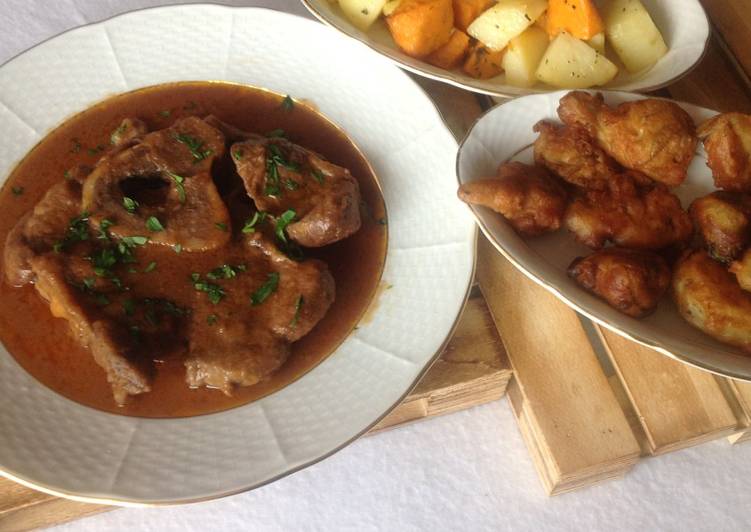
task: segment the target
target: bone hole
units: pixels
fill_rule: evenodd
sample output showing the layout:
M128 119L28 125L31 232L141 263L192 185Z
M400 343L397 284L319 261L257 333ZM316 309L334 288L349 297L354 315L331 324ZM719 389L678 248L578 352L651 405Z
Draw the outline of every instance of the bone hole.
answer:
M137 201L140 205L151 206L160 206L166 203L169 190L169 183L159 174L141 175L131 176L123 180L119 184L122 194Z

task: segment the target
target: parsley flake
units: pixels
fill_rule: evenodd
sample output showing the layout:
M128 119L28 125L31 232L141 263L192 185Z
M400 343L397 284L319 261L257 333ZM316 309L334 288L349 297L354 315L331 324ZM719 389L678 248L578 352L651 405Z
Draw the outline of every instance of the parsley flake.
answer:
M186 134L176 134L174 138L179 142L186 145L194 158L194 164L205 159L213 153L213 150L209 149L202 149L205 143L201 140Z
M295 308L294 315L290 323L290 327L295 327L298 321L302 305L304 304L304 300L303 295L300 295L297 300L295 304Z
M215 325L218 321L218 316L215 314L211 314L207 316L207 324L211 326Z
M267 281L250 296L252 306L256 306L262 304L269 296L277 290L279 281L279 272L273 272L268 274Z
M130 197L124 196L122 201L124 209L130 214L134 214L139 206L138 202Z
M286 244L288 242L287 237L285 232L286 228L294 219L296 215L296 211L289 209L277 218L276 223L275 229L275 233L278 239L282 242Z
M159 232L164 230L164 227L157 217L151 215L146 221L146 226L150 231L155 232Z
M222 222L216 222L215 225L215 227L222 231L227 231L227 224Z
M246 221L241 231L245 234L251 233L255 233L255 227L263 222L267 214L262 211L256 211L252 217Z
M176 188L178 196L179 203L185 203L186 197L184 186L185 177L179 175L172 172L167 171L167 174L172 178L175 183Z
M15 186L11 188L12 192L15 196L21 196L24 192L24 187L15 187Z
M290 95L286 95L282 101L281 104L281 108L284 110L289 112L289 111L293 110L295 103L291 96Z
M151 261L146 267L143 271L146 273L152 272L156 267L157 265L156 261Z

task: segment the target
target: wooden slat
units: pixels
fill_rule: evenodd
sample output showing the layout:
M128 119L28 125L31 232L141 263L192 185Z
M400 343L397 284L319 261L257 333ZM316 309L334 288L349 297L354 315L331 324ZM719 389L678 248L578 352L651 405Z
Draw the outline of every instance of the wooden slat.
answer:
M740 66L747 74L751 75L751 18L749 18L751 7L746 0L701 0L704 7L712 22Z
M515 376L515 396L511 401L545 487L549 493L554 494L622 474L638 460L640 449L576 314L544 289L526 278L498 253L485 238L480 238L478 254L478 280L506 348Z
M737 401L741 412L743 425L742 429L728 438L731 443L740 443L746 441L751 441L751 383L737 381L730 379L726 379L727 384Z
M713 37L708 48L707 53L700 65L685 77L668 87L667 90L673 98L724 112L733 111L751 113L751 100L749 90L720 46L717 39Z
M647 438L650 454L659 454L675 450L732 434L738 426L738 422L713 375L681 363L605 329L597 327L604 345L634 408Z
M483 298L479 295L470 299L455 333L440 358L404 402L379 423L372 431L377 431L423 418L452 412L501 398L512 375L502 344Z

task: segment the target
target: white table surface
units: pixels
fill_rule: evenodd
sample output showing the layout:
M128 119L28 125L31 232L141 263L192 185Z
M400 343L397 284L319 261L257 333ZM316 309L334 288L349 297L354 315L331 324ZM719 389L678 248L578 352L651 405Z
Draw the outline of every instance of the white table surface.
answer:
M237 530L598 530L751 530L751 443L732 447L724 440L640 462L625 478L549 499L544 493L507 403L503 400L452 415L436 418L362 439L327 460L258 490L216 501L179 507L119 509L59 526L54 530L210 530L214 532ZM134 9L184 1L136 0L0 0L0 64L31 46L67 29ZM221 2L232 5L260 5L305 15L305 9L295 0L236 0Z

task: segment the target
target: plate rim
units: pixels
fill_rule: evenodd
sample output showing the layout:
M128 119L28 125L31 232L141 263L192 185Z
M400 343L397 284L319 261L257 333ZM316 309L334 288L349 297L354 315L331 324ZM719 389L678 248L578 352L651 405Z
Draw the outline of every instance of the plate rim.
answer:
M79 502L126 507L150 507L171 506L210 501L254 490L314 465L332 456L362 437L401 404L436 362L452 338L465 311L471 294L477 263L478 226L474 223L466 243L471 255L471 262L466 286L454 320L438 348L429 358L399 398L360 431L331 450L261 481L234 489L197 497L157 500L142 500L135 498L86 495L52 486L28 478L15 472L10 471L0 464L0 476L27 487L55 496ZM270 12L282 17L290 17L316 25L316 21L297 14L267 7L249 5L237 6L211 2L198 2L151 6L134 9L69 28L48 37L12 56L0 64L0 69L27 53L63 35L86 28L100 26L112 20L147 11L167 11L202 7L219 8L231 11L253 11ZM424 88L402 70L397 68L403 77L422 94L439 120L435 123L435 127L443 128L458 149L458 140L440 109ZM42 134L40 142L54 129L85 109L80 109ZM316 111L337 128L344 131L340 124L321 111ZM122 93L117 93L98 100L90 106ZM15 161L10 172L26 156L27 152L19 161ZM349 139L361 151L360 146L347 134ZM111 416L118 415L97 410L97 412ZM34 378L35 386L45 386ZM89 407L73 401L77 406ZM246 84L229 80L220 80L235 83Z
M725 370L708 363L695 360L674 352L657 340L650 340L639 335L623 330L601 318L572 301L550 282L527 270L510 252L506 250L480 216L475 205L466 204L481 231L492 246L521 273L526 277L552 294L560 301L573 310L612 332L641 345L652 349L674 360L713 374L745 382L751 382L751 375L737 373L731 370ZM552 93L531 94L496 104L483 112L480 116L475 119L459 143L455 164L455 170L458 187L462 184L460 173L460 160L465 145L472 135L478 124L494 111L521 98L542 96L550 97ZM624 95L641 99L651 98L673 102L678 104L719 113L715 110L680 100L654 96L649 96L638 93L626 91L587 89L580 89L589 92L601 92ZM554 93L567 93L573 90L561 89Z
M337 31L346 37L357 41L401 68L420 76L450 85L468 91L493 97L512 99L535 94L545 94L565 89L553 87L516 94L502 91L476 87L452 75L453 71L446 70L446 74L439 74L428 72L422 68L411 65L389 52L379 50L378 45L371 40L358 37L353 31L338 24L328 18L313 4L313 0L301 0L302 3L315 18L325 25ZM713 31L709 18L701 2L696 0L695 4L701 9L708 28L702 51L692 65L684 71L663 82L653 84L628 91L624 91L616 87L612 88L601 88L577 89L580 90L603 90L611 92L630 92L639 94L659 90L672 84L694 71L703 60L707 54ZM421 59L414 59L423 63Z

